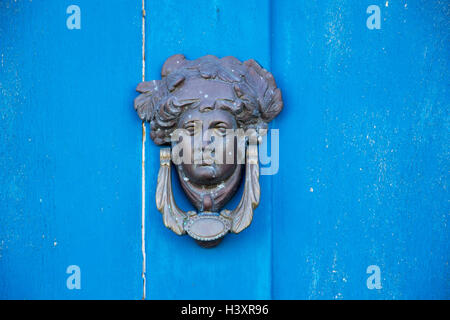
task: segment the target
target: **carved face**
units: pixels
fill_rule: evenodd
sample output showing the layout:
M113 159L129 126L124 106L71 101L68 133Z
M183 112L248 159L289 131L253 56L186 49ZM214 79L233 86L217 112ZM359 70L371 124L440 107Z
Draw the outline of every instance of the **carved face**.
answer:
M236 153L236 147L234 139L225 139L226 130L237 128L237 124L234 116L228 111L220 108L222 103L232 103L235 99L234 93L230 85L221 81L200 79L194 79L185 83L174 94L177 103L188 103L189 105L181 115L178 122L177 127L186 130L190 134L188 138L191 148L185 148L183 152L188 151L187 159L191 159L190 163L183 163L176 168L182 170L186 178L198 185L212 185L221 183L231 176L235 170L237 165ZM218 163L208 155L215 156L215 152L212 141L214 136L223 137L222 150L224 149L222 163ZM233 150L234 158L232 163L226 163L226 150ZM194 151L203 155L199 163L194 163ZM198 139L202 143L194 144L194 139ZM194 138L194 134L200 135ZM201 149L201 154L199 151L196 147Z

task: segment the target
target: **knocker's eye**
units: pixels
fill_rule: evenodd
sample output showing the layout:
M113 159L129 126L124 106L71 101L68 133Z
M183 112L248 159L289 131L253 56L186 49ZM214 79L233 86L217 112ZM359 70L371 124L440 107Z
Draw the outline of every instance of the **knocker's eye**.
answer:
M190 126L185 129L188 131L188 132L190 136L194 136L195 131L195 127L194 126Z
M196 127L195 122L190 122L184 126L184 129L187 130L187 131L190 136L194 136L196 129L195 131Z
M215 125L214 130L217 135L221 136L225 136L228 128L225 123L219 123Z

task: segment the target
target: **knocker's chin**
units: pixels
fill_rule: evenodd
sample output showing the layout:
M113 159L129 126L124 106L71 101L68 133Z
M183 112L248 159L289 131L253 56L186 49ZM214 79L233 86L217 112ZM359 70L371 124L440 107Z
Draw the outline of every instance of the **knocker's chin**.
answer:
M208 185L218 184L217 183L220 178L217 178L217 169L216 164L209 164L204 163L200 164L194 164L193 167L193 171L195 171L198 177L196 180L199 182L196 184L202 183Z
M231 176L236 169L237 165L231 164L202 163L200 164L182 164L177 166L177 171L182 171L184 180L189 181L194 184L199 186L203 185L210 186L222 183Z

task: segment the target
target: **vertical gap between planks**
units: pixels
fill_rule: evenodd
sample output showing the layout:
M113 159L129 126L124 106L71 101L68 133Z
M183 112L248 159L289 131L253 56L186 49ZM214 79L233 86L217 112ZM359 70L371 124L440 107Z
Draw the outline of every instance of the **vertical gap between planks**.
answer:
M141 239L142 261L142 272L143 288L142 299L145 300L146 298L146 257L145 234L145 176L145 152L146 132L146 128L145 121L142 121L142 161L141 165L142 169L141 184L142 188L141 203L142 201L141 209L142 207L141 216ZM142 0L142 81L145 81L145 0Z
M270 275L269 279L270 283L270 299L274 300L274 288L273 284L274 264L273 266L274 250L273 242L274 238L274 227L273 218L274 214L273 212L274 194L273 189L274 191L273 183L274 185L274 176L270 174L270 187L269 185L270 193L270 246ZM274 72L273 67L273 36L273 0L268 0L268 14L269 48L269 67L272 73ZM272 123L272 129L275 124L276 123ZM270 142L272 145L273 141ZM267 134L269 134L269 130Z

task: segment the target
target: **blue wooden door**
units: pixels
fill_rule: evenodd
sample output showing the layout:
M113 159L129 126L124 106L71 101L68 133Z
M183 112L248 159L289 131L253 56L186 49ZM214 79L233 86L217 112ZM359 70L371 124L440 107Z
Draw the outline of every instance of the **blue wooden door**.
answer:
M365 299L449 298L448 176L449 166L448 70L449 10L445 2L419 1L277 1L271 0L219 1L4 1L0 1L0 242L0 299L87 299L104 298L147 299ZM232 55L243 61L252 58L272 72L283 94L284 110L269 126L279 130L279 164L277 174L261 176L261 201L251 226L239 235L228 235L217 248L206 250L166 229L154 202L160 148L154 145L132 107L136 85L143 79L159 79L161 66L167 57L181 52L191 59L211 54L221 57ZM192 208L175 183L175 198L182 209ZM80 287L71 287L69 281L77 273ZM240 193L231 202L230 207L237 203Z

